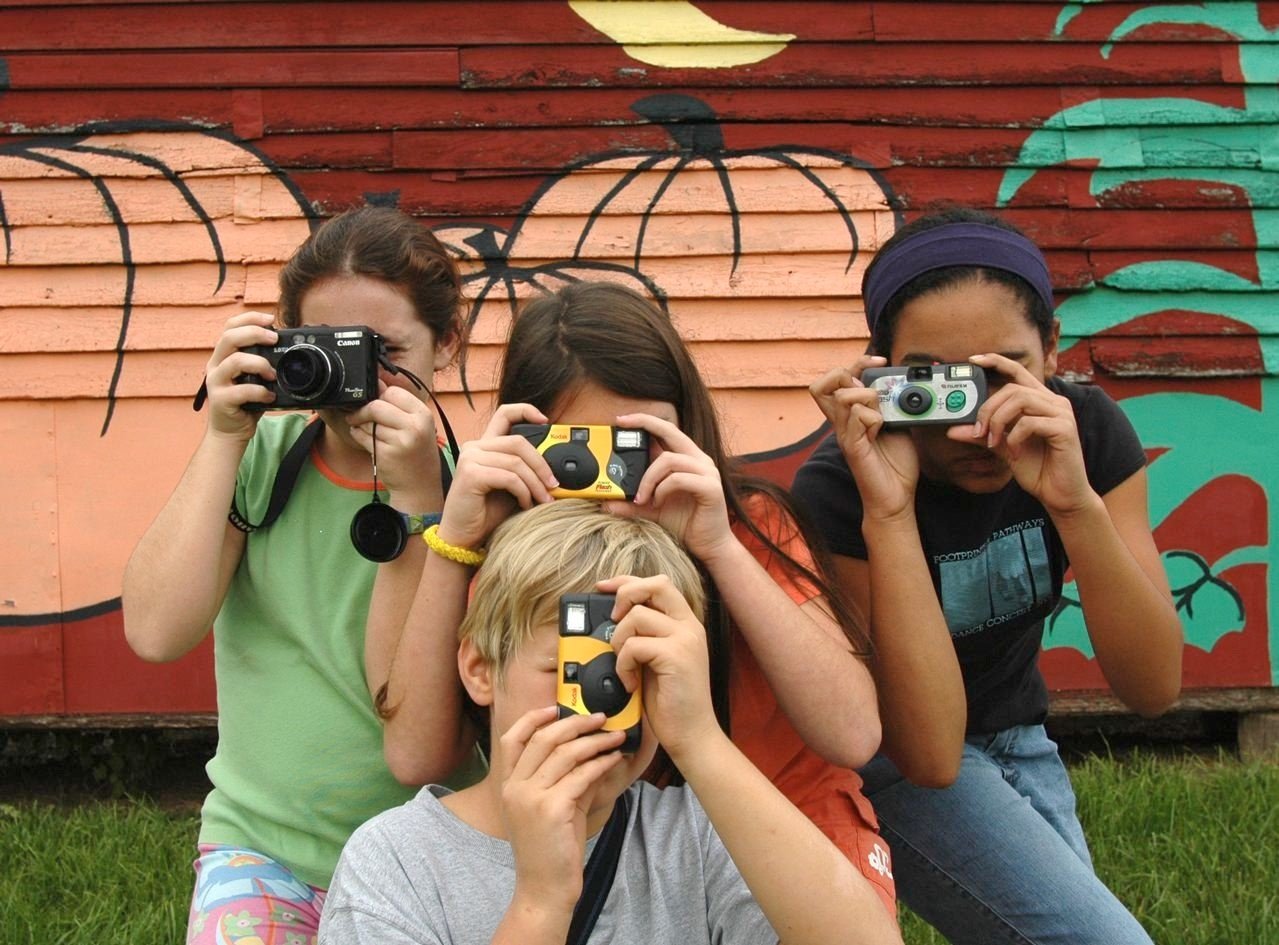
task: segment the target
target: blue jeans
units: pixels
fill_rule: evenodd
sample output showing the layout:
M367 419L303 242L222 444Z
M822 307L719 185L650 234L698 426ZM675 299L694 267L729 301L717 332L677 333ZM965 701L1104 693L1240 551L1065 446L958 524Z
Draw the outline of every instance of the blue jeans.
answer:
M947 789L920 788L907 782L887 758L878 755L861 772L892 856L898 897L955 945L1010 943L1029 945L1152 945L1149 935L1096 876L1076 812L1074 794L1055 744L1040 725L1013 727L993 735L973 737L966 742L958 780Z

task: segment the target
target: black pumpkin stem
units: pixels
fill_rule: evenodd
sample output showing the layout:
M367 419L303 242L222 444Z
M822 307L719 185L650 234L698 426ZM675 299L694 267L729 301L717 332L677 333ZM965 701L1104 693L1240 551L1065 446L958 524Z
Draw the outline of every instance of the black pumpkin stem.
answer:
M636 101L630 108L639 116L662 126L682 151L698 156L721 152L724 148L723 136L717 116L710 106L698 99L681 94L659 93Z

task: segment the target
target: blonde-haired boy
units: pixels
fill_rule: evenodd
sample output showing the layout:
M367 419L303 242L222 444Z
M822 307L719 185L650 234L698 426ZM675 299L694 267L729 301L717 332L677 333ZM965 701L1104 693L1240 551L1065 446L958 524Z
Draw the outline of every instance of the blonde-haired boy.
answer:
M901 942L896 927L868 883L833 844L760 774L720 730L711 707L701 581L693 564L665 530L644 519L615 517L595 503L563 499L514 516L495 531L459 635L458 666L466 691L490 716L492 767L482 782L456 793L429 785L412 802L374 818L351 837L334 876L321 927L321 942L563 945L582 886L584 862L620 795L629 794L629 814L613 884L591 940L626 942L840 943ZM644 717L639 751L620 754L623 732L602 731L603 714L556 719L558 598L591 590L615 594L617 672L629 690L643 678ZM639 780L661 743L688 782L686 786L660 789Z

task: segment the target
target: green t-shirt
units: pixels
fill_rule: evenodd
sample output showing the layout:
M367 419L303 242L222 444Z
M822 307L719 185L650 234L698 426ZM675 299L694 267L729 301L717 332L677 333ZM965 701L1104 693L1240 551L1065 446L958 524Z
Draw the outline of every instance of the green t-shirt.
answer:
M405 802L416 792L397 783L384 762L381 730L365 680L363 650L367 612L377 565L358 555L349 538L349 523L357 510L370 501L370 483L348 482L317 464L314 450L301 470L282 514L270 527L251 532L214 627L219 739L216 754L206 768L213 787L203 806L200 842L244 847L276 859L309 884L327 889L343 845L355 828L375 814ZM279 463L309 418L292 414L262 418L241 464L236 485L236 506L253 523L263 519Z

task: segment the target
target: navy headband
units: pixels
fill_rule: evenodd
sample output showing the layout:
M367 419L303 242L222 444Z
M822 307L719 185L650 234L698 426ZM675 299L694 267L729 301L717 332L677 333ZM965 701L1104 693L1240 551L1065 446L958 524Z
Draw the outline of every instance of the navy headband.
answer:
M1009 272L1025 280L1051 311L1054 307L1050 274L1042 253L1035 244L1021 234L982 222L954 222L918 232L880 253L862 284L867 323L872 335L879 318L890 301L900 290L925 272L956 266L982 267Z

